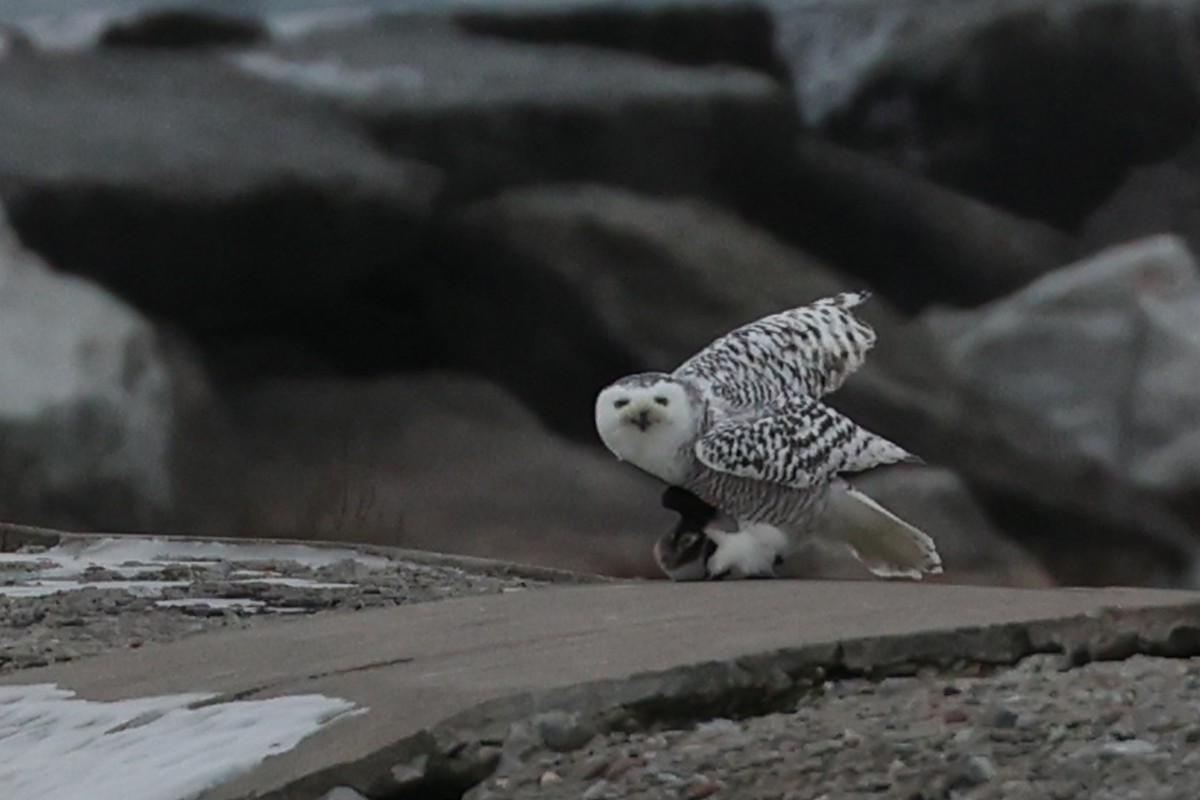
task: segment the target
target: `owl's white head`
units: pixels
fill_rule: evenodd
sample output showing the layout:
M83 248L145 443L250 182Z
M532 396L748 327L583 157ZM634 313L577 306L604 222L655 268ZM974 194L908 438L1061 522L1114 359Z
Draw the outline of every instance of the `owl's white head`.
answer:
M687 476L692 460L681 456L681 449L690 444L697 434L697 413L686 387L665 373L644 373L626 377L603 389L598 396L595 408L596 427L602 441L619 459L627 461L670 484L680 485Z

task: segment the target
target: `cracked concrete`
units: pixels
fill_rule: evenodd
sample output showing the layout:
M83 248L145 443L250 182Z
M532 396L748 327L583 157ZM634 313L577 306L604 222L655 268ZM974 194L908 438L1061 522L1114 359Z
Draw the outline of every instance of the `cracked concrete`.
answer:
M295 748L204 794L205 800L252 797L313 800L341 786L371 798L455 796L489 775L511 737L531 734L564 744L588 732L636 729L647 724L756 714L782 708L830 677L905 675L927 666L951 671L973 664L1011 664L1033 653L1056 653L1075 664L1141 653L1182 657L1200 654L1200 594L1136 589L1015 590L940 585L776 581L696 584L637 583L567 586L296 620L240 631L226 631L7 676L1 683L55 683L94 701L193 691L260 698L313 692L351 700L368 711L322 729Z

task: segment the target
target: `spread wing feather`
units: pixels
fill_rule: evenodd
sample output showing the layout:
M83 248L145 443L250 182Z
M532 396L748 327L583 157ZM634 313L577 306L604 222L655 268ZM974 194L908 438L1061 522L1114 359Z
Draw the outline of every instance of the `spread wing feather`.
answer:
M812 398L799 397L786 405L752 417L733 418L716 424L695 444L695 453L700 462L711 469L739 477L802 489L821 485L840 473L860 471L884 464L914 459L907 451L892 442L866 430L833 409Z
M876 338L871 327L854 316L851 309L865 301L869 292L845 293L763 318L726 334L685 362L675 372L673 376L698 383L730 409L760 408L797 394L818 398L839 388L848 376L862 365Z

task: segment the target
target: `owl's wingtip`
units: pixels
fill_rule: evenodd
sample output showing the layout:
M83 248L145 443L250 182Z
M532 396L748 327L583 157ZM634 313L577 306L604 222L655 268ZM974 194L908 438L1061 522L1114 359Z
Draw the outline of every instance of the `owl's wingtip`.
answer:
M844 293L842 296L847 307L855 307L864 303L872 297L872 291L864 288L853 292Z

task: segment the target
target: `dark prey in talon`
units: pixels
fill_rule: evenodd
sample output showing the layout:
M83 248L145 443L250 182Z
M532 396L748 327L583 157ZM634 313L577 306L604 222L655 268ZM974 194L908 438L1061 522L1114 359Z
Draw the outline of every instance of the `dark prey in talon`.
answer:
M717 544L705 532L705 528L720 516L719 510L687 490L671 485L665 490L661 500L663 506L678 513L681 517L673 531L661 537L655 545L653 552L657 565L674 581L701 580L712 577L708 573L706 564L717 548Z
M664 492L661 499L662 507L680 513L681 519L679 525L676 529L676 533L681 532L685 527L694 530L701 530L720 515L718 509L687 490L676 486L669 486Z

